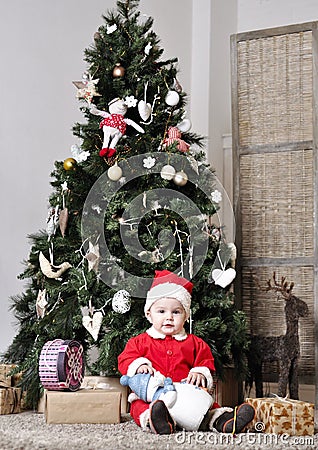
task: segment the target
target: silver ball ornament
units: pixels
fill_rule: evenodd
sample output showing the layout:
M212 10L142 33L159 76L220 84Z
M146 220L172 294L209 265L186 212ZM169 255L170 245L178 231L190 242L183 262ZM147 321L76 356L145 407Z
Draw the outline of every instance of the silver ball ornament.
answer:
M186 173L182 170L181 170L174 175L173 180L176 185L180 186L184 186L187 182L188 181L188 177Z
M168 180L172 180L176 172L174 167L168 164L169 165L164 165L161 170L160 174L163 179Z
M129 311L131 306L131 297L128 291L124 290L120 290L114 294L112 301L112 307L114 311L123 314Z
M109 168L107 172L108 176L111 181L118 181L122 176L122 169L116 164L115 164Z
M192 124L189 118L184 118L181 122L177 124L177 128L182 132L188 132L191 128Z

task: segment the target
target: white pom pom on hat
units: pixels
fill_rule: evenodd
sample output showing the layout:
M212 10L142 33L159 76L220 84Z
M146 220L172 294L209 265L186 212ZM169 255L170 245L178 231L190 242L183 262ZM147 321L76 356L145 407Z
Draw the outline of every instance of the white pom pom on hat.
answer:
M187 320L190 316L191 296L193 287L193 283L186 279L182 277L180 277L174 273L167 270L160 271L155 271L155 276L152 284L150 289L147 294L144 310L145 314L148 312L154 302L164 297L177 299L182 305L186 312Z

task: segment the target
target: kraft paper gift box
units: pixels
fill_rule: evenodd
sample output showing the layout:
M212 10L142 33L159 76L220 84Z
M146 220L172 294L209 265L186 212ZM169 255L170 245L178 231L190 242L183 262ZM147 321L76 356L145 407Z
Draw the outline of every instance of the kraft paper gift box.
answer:
M38 402L37 408L37 412L40 413L45 413L46 398L46 394L47 390L45 388L44 391L40 398Z
M257 428L265 433L297 435L301 436L314 434L314 404L292 399L286 399L279 397L270 397L268 398L247 398L246 402L252 405L255 409L256 413L255 418L251 426ZM256 425L258 422L263 424L263 425ZM259 429L262 426L263 430Z
M0 386L5 387L13 387L12 376L9 375L12 370L16 367L16 365L10 364L0 364Z
M45 419L47 423L71 424L78 423L86 423L111 424L120 423L120 416L121 392L116 390L104 390L100 389L96 390L81 389L75 392L55 391L46 391Z
M18 413L22 410L20 409L21 401L21 388L8 387L6 388L0 388L0 415Z
M122 393L121 402L121 414L124 414L128 412L128 390L127 386L123 386L121 385L118 377L94 376L84 376L81 386L81 388L86 389L91 389L98 390L102 389L109 390L117 390Z

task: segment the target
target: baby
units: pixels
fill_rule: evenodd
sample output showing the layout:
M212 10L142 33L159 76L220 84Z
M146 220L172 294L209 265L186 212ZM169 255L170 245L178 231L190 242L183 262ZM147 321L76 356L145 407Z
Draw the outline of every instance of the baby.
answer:
M147 331L129 340L118 358L118 368L122 374L131 377L137 374L148 374L152 376L157 372L172 379L173 383L184 383L208 390L213 387L213 373L215 372L214 359L208 344L200 338L192 334L187 334L183 327L190 314L191 298L193 283L167 270L156 271L152 285L147 295L144 310L146 317L152 325ZM134 394L129 397L131 404L130 413L136 424L144 429L150 428L156 434L170 434L175 432L176 426L183 427L178 421L177 415L160 398L149 402L149 398L141 399ZM232 408L222 408L211 399L210 403L204 405L205 410L202 416L202 408L192 410L191 405L187 412L190 416L199 410L201 425L208 429L223 432L240 433L253 420L255 413L254 408L245 403L239 406L234 413Z

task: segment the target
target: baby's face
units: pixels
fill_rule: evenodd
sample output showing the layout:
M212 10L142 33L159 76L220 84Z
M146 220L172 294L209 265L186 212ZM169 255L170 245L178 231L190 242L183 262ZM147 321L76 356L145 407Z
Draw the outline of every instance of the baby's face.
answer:
M163 298L156 300L152 305L150 309L147 313L147 317L153 325L156 330L161 333L165 335L174 335L180 333L183 329L186 318L186 313L181 303L177 300L173 298L167 297L163 297Z

